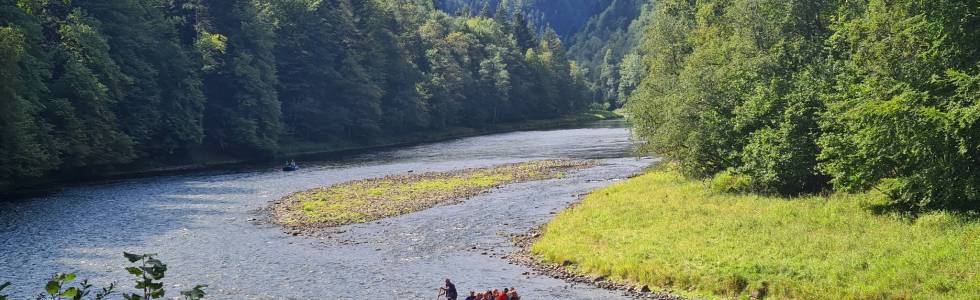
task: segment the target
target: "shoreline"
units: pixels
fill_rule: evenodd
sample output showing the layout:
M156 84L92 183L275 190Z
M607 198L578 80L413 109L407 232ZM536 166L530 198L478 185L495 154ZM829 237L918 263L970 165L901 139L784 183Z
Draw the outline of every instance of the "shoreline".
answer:
M436 131L419 133L419 136L414 136L393 142L368 143L338 147L325 145L314 145L312 150L288 150L267 159L218 159L206 162L179 164L168 166L138 169L130 171L122 171L110 172L103 175L76 179L59 179L41 180L33 183L5 186L0 185L0 201L12 201L25 198L40 196L59 191L66 188L111 183L126 180L214 171L233 170L252 170L270 167L273 162L285 159L303 159L313 161L322 161L363 152L373 152L464 138L520 131L559 129L577 125L583 125L593 122L624 119L621 115L612 116L608 115L602 116L588 112L551 119L535 120L499 124L489 128L480 129L465 127L457 127ZM290 148L289 143L283 148Z
M511 241L519 250L505 256L504 259L514 264L530 268L534 273L560 280L572 284L582 284L605 290L622 292L626 296L636 299L651 300L684 300L688 299L667 291L659 291L647 285L608 280L605 276L592 276L568 270L567 267L572 266L571 262L566 261L562 264L554 264L545 262L531 253L530 247L541 237L543 224L532 229L525 233L512 236ZM584 198L580 198L577 202L564 209L569 209L577 205Z
M894 297L955 298L977 295L977 285L959 279L977 269L978 262L968 258L980 248L978 243L958 243L949 241L970 241L980 230L980 223L971 216L945 212L928 213L911 222L902 215L874 211L874 205L883 202L885 196L871 192L855 194L838 193L795 198L726 193L713 190L703 181L686 177L674 170L664 168L651 171L623 182L593 191L576 204L558 214L545 225L515 241L531 258L523 261L556 277L575 282L593 283L619 289L637 289L643 285L688 297L814 298L819 299ZM627 284L610 286L604 282L613 278ZM949 282L945 287L932 285L936 281ZM927 273L930 277L915 277Z

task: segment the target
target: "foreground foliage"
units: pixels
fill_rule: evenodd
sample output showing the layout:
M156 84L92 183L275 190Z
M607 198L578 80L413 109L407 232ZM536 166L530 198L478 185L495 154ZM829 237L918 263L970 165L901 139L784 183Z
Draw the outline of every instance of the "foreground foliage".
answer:
M868 210L884 200L880 193L840 194L793 199L712 192L707 183L688 179L676 171L655 171L620 184L593 192L579 205L562 213L544 228L544 234L531 250L553 264L569 261L576 271L665 288L682 294L722 298L765 294L774 299L975 299L980 295L980 225L976 217L969 218L946 212L930 212L912 220L889 214L879 215Z
M636 132L647 141L646 149L680 163L684 174L704 179L724 171L751 176L752 191L793 195L832 188L849 193L877 189L887 195L895 208L914 213L939 209L980 210L980 112L980 5L970 0L773 1L769 0L700 1L666 0L658 2L644 47L649 73L627 104Z
M278 223L291 226L333 226L365 222L422 210L439 204L468 198L505 184L554 178L562 176L563 172L590 166L592 162L584 161L546 160L504 165L488 168L409 175L404 175L354 181L292 194L279 201L273 208Z
M119 293L116 289L116 284L112 283L107 287L96 289L86 280L77 281L76 273L59 273L52 276L45 286L44 293L38 294L37 299L66 300L77 300L86 299L97 300L108 299L111 295L119 294L126 300L139 300L158 299L166 296L164 285L160 280L164 278L168 267L153 254L133 254L124 252L124 256L131 263L136 263L138 265L126 268L127 272L135 277L136 281L135 287L138 292L126 293ZM179 292L185 299L192 300L203 299L206 294L204 290L207 285L197 285L191 289ZM3 294L3 289L10 286L9 282L0 284L0 300L6 300L9 296Z

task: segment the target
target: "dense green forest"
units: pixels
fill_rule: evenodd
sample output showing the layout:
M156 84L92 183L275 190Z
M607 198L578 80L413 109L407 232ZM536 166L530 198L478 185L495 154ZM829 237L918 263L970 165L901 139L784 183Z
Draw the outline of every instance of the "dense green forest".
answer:
M834 189L847 192L874 189L886 194L895 208L911 212L936 209L980 210L980 9L974 0L812 1L720 0L705 1L663 0L658 2L642 48L649 73L627 104L637 133L647 141L645 148L676 161L686 175L702 178L716 176L735 178L749 191L790 195Z
M570 61L558 34L549 28L535 29L519 10L491 15L452 16L437 9L432 0L247 0L225 1L189 0L0 0L0 183L77 172L92 174L135 162L180 162L192 153L211 152L249 159L270 157L286 142L339 142L455 126L482 127L501 122L551 118L582 110L592 101L584 77Z
M559 1L537 0L442 0L439 5L443 10L458 15L479 15L492 16L498 12L520 13L527 17L532 26L540 31L551 27L567 42L569 56L581 69L593 93L592 97L595 102L605 103L610 108L620 108L647 73L642 57L642 42L645 30L653 16L654 0L565 0Z
M471 16L478 15L491 16L495 15L504 16L521 13L535 29L542 30L553 28L559 36L566 40L570 38L580 30L590 18L608 7L613 0L477 0L438 0L440 8L452 14Z
M645 37L645 31L652 19L654 4L653 0L614 0L600 13L590 19L581 30L570 39L569 55L581 66L594 92L594 101L607 103L610 108L617 108L622 106L646 75L646 67L643 60L644 49L640 47Z

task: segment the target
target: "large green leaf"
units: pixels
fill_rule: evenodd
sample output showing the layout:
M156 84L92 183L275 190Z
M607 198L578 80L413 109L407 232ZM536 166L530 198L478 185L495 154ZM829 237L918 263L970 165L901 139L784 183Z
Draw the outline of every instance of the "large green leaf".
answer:
M203 289L207 287L207 285L198 285L191 289L192 290L181 291L181 295L184 296L190 300L196 300L204 298L206 294Z
M132 263L134 263L144 258L145 256L146 255L142 255L132 254L127 252L123 252L124 256Z
M45 289L48 294L52 296L53 296L57 295L60 290L61 286L60 282L55 280L50 280L46 285Z
M78 296L79 292L78 288L72 287L63 292L58 296L60 297L73 298L77 296Z

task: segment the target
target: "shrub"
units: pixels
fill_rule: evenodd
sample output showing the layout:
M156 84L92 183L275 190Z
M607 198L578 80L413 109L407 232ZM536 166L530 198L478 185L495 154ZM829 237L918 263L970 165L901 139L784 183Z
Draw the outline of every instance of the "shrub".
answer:
M974 210L978 208L980 181L976 168L980 162L974 153L980 144L975 132L978 121L975 107L958 107L951 104L943 108L932 106L937 101L928 93L911 90L909 85L900 85L894 95L875 95L887 100L854 103L842 102L843 111L835 118L827 121L835 130L834 134L824 136L820 142L824 145L822 170L834 176L834 187L843 191L858 191L874 188L889 196L893 208L913 213L939 209Z
M715 175L710 182L710 186L713 191L725 193L747 193L753 191L753 183L752 178L746 175L737 173L734 170L730 169Z

